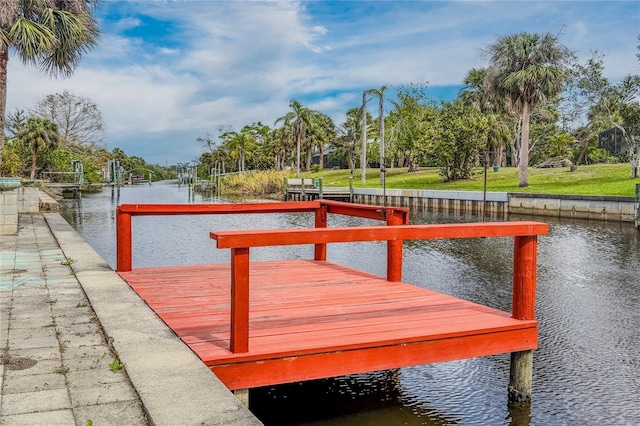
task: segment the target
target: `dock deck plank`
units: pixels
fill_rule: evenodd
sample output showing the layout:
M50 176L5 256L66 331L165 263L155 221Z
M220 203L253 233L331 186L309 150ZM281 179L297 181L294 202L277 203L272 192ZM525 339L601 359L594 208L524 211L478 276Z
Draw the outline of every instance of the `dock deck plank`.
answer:
M255 262L250 263L250 288L249 353L230 353L230 264L133 269L119 274L230 389L244 388L419 364L533 349L537 348L537 320L514 320L509 313L401 282L390 282L381 277L326 261L306 260Z

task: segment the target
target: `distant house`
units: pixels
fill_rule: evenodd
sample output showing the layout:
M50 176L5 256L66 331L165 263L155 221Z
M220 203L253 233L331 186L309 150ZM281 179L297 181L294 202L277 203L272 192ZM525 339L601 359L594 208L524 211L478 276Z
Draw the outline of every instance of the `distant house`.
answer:
M334 169L344 168L348 167L340 162L340 161L329 158L333 150L329 151L325 151L324 156L324 161L323 163L324 169ZM317 153L312 155L312 164L319 164L319 153Z
M620 129L614 127L602 132L598 134L598 143L599 147L604 149L614 155L618 155L622 153L629 153L629 147L627 143L624 139L623 135Z

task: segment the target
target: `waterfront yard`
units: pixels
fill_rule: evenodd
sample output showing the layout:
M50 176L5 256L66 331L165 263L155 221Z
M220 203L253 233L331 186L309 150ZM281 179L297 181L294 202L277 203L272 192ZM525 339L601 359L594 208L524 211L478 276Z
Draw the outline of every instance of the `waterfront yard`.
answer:
M490 168L487 172L487 190L497 192L519 192L582 195L634 196L636 184L640 184L640 179L632 179L630 164L604 164L581 166L574 173L567 168L529 169L529 188L518 188L518 169L514 167L501 168L496 172ZM474 169L471 179L452 182L443 182L438 168L421 168L418 172L408 173L406 168L388 168L386 174L386 188L411 189L457 190L483 191L483 168ZM353 184L355 188L362 187L360 168L352 176L346 168L339 170L325 170L315 173L304 173L305 177L317 178L322 177L324 186L345 187L349 185L349 175L353 177ZM379 187L379 169L369 168L366 172L366 187Z

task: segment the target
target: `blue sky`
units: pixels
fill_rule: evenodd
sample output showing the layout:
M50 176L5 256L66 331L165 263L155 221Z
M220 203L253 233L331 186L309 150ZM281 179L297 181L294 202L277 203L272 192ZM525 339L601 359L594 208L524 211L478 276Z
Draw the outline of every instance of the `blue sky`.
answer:
M194 161L202 152L195 139L208 133L216 135L218 127L230 125L239 130L243 125L260 121L273 127L275 119L287 113L291 98L331 116L340 125L347 110L360 104L363 90L386 85L393 89L411 83L428 83L427 93L434 99L453 99L469 69L487 65L480 51L499 36L523 31L558 34L562 43L576 52L582 63L596 51L604 54L606 76L614 82L631 73L640 73L636 48L640 27L640 2L636 1L326 1L216 1L212 0L154 1L126 1L104 0L97 14L104 32L99 46L86 56L71 79L50 79L12 56L9 63L7 111L32 108L41 97L66 90L94 100L101 109L106 126L108 150L119 147L127 153L161 165Z

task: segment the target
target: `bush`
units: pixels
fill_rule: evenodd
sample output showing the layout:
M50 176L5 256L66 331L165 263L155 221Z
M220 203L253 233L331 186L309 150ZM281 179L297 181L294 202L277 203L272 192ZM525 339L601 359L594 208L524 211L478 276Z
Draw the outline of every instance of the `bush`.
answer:
M281 193L284 189L283 184L286 173L273 170L268 171L248 172L243 174L239 173L226 176L221 180L221 193L229 193L249 195L264 195Z
M609 164L617 162L615 157L610 153L606 150L601 148L592 148L590 147L587 152L587 164L607 163Z

